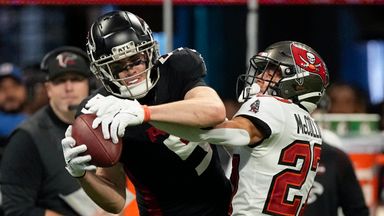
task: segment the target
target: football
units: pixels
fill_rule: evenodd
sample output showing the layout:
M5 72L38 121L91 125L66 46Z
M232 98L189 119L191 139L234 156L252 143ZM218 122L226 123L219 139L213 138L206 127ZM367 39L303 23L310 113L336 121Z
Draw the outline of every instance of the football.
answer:
M91 161L90 163L99 167L110 167L114 165L119 161L122 150L122 139L120 138L118 143L114 144L111 139L105 140L102 133L101 125L95 129L92 128L92 123L96 116L95 114L82 114L77 117L72 125L72 136L76 141L76 145L86 144L88 150L82 154L87 154L91 155Z

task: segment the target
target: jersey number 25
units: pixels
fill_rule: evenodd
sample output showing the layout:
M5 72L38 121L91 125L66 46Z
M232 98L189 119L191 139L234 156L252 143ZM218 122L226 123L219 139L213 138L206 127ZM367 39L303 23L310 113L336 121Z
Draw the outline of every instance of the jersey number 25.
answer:
M264 206L263 213L274 215L295 216L303 206L301 205L303 197L298 195L293 196L289 201L288 197L290 189L301 190L307 178L309 172L316 172L316 171L320 157L321 150L321 146L318 144L313 145L313 151L311 151L311 145L306 141L296 141L283 149L280 156L279 164L294 167L296 167L300 158L302 161L302 165L300 170L286 169L280 172L273 177L268 193L268 197Z

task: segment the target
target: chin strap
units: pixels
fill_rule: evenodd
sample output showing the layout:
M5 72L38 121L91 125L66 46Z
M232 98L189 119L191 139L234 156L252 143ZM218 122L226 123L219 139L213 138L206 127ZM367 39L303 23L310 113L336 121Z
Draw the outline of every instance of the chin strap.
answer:
M317 105L313 103L305 101L301 101L300 104L310 113L312 113L317 107Z
M256 83L254 83L250 86L245 87L243 91L241 93L238 98L238 102L241 103L243 103L245 100L250 98L260 92L260 86Z
M120 92L122 97L133 99L141 98L145 96L148 92L152 85L150 78L149 80L144 80L139 83L135 84L130 87L123 85L119 87Z
M317 108L317 104L310 102L304 100L309 98L316 97L320 97L322 96L322 92L311 92L306 94L300 95L297 98L300 104L306 108L309 113L311 113Z

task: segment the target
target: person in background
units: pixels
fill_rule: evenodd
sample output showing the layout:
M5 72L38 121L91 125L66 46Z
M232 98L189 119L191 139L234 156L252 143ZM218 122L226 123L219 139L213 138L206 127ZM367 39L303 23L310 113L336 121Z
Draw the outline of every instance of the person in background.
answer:
M0 66L0 126L0 156L5 144L6 146L7 139L12 132L20 123L26 119L28 115L24 111L27 99L27 91L22 75L21 69L17 66L11 63L2 63Z
M322 136L323 140L321 156L317 174L309 196L304 214L306 216L338 216L340 207L344 216L368 216L370 215L368 206L366 204L363 192L354 170L352 162L349 157L344 151L340 149L342 146L342 141L336 134L326 129L322 129Z
M100 210L94 202L87 196L75 179L72 178L64 168L65 164L60 143L66 129L75 119L76 108L84 98L88 96L89 90L89 83L88 79L90 75L88 58L85 52L75 47L64 46L53 50L46 54L41 64L41 69L46 72L46 80L44 84L49 98L49 104L37 111L18 127L13 132L5 149L0 171L1 175L0 179L2 198L2 207L5 215L15 216L20 215L48 216L63 215L95 215Z
M118 121L119 133L103 129L104 138L117 142L118 137L123 137L123 150L120 163L108 168L97 168L96 172L91 171L96 168L88 163L91 159L90 155L80 156L86 150L86 146L80 144L75 147L75 141L71 136L71 127L67 129L66 138L61 141L69 173L77 179L87 193L105 210L116 213L122 210L125 198L124 184L125 173L135 186L140 215L153 216L227 216L231 193L231 185L221 168L216 148L206 143L189 142L152 126L149 122L168 122L179 125L186 125L196 128L204 128L211 127L225 120L225 108L218 94L204 82L206 67L202 57L197 51L187 48L180 48L159 57L158 46L147 23L138 16L127 11L113 11L99 17L92 25L89 32L87 45L92 71L104 86L85 101L79 110L98 113L99 117L94 122L94 128L98 126L97 121L106 126L110 120Z
M42 107L48 104L49 100L44 84L46 77L46 73L40 69L40 64L33 64L35 65L30 65L22 69L22 73L25 81L25 84L27 88L28 97L25 108L25 112L29 115L31 115L41 108Z
M340 114L346 114L350 116L373 113L372 111L373 106L369 103L369 96L367 92L355 85L343 82L338 82L331 84L327 91L327 96L324 101L322 109L319 110L320 115L318 116L321 122L321 113ZM359 193L355 196L350 196L343 202L341 207L348 212L348 215L359 215L353 213L352 210L356 210L356 213L364 211L361 205L355 207L361 209L354 209L345 205L352 204L349 202L359 201ZM383 200L381 196L384 186L384 167L378 163L376 169L378 173L378 188L377 199L378 201ZM359 134L356 138L365 136L363 132L353 131L353 127L345 124L338 124L337 128L333 130L340 135L345 135L351 132L352 133ZM370 149L368 143L372 143L367 136L361 144L364 145L366 150ZM341 161L346 157L340 156L340 158L337 162L343 165L347 166L346 162ZM379 130L381 130L384 121L382 117L378 123ZM347 167L345 172L338 173L339 175L344 174L352 175ZM354 179L345 185L352 185ZM327 147L329 153L333 149L328 148ZM368 127L369 134L372 130ZM382 144L380 140L377 144L378 145ZM366 153L360 150L360 153ZM361 127L359 131L363 131ZM330 177L329 175L324 178ZM336 161L331 161L335 163Z
M354 113L367 113L367 103L366 99L368 98L364 91L350 84L344 83L334 83L327 89L328 103L327 112L330 113L349 113L347 114Z

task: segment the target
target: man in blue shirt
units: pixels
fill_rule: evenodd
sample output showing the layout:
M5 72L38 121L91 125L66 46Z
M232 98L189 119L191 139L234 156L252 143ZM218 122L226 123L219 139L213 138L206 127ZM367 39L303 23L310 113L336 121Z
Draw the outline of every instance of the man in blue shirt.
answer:
M4 146L7 138L11 133L28 115L23 112L27 98L27 92L26 87L23 81L21 73L21 69L13 64L9 63L4 63L0 65L0 119L1 123L0 128L0 144L1 150Z

